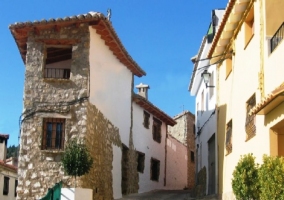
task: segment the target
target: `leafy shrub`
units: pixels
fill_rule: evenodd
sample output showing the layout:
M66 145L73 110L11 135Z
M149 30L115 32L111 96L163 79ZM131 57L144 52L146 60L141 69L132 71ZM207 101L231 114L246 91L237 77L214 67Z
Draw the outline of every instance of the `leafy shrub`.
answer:
M233 173L232 185L233 191L237 199L244 200L259 199L259 193L260 189L259 188L258 172L258 168L256 164L255 163L255 156L254 158L252 154L246 154L248 155L241 156L241 158L238 163Z
M76 186L76 177L79 176L79 177L89 172L91 168L93 163L93 159L90 154L85 144L81 143L79 143L75 140L71 140L68 144L66 148L61 161L63 165L64 171L68 174L66 175L74 176L75 178L75 188Z
M284 158L282 157L272 157L265 155L264 154L263 159L263 163L260 168L259 171L260 182L261 190L260 199L267 200L275 200L279 200L284 199Z

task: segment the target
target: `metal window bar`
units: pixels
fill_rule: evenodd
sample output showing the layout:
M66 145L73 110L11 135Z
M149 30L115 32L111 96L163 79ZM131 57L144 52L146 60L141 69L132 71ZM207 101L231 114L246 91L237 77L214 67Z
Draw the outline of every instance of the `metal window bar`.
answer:
M65 119L50 118L46 118L45 120L44 118L44 125L42 147L42 149L46 150L51 149L63 149L64 136L65 128L64 130Z
M68 69L54 68L45 68L44 71L44 78L48 78L63 79L69 79L70 77L70 71L72 70Z
M274 50L282 40L284 36L284 21L271 39L270 42L271 54Z

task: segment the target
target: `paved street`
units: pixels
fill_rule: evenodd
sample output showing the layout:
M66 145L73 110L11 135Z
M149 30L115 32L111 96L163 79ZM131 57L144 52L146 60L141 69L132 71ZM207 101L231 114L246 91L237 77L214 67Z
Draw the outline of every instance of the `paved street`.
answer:
M188 190L158 190L154 191L145 193L137 194L133 194L125 196L119 200L137 200L141 199L154 200L190 200L194 198L190 198L190 195Z

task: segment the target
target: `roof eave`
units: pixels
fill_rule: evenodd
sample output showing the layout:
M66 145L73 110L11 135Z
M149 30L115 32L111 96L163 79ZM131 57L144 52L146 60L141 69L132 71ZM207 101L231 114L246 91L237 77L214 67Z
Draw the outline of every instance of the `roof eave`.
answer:
M254 0L230 0L228 4L227 5L222 21L219 27L213 40L212 45L208 53L207 57L210 58L216 55L220 55L221 54L225 52L223 51L230 50L227 48L230 43L231 40L237 33L236 29L237 31L240 27L240 23L241 24L244 18L244 13L246 13L248 8L252 5L253 1ZM214 64L214 60L219 59L217 58L211 60Z
M46 20L36 21L32 22L16 23L9 26L9 28L15 40L19 50L24 63L26 62L26 56L28 32L32 31L38 33L42 29L56 29L62 26L76 25L77 26L82 23L87 23L95 28L98 33L98 28L105 30L105 33L100 34L105 41L105 43L119 60L121 62L135 75L139 77L146 75L146 72L133 60L124 47L111 24L107 18L101 13L95 12L91 12L86 14L76 16L61 18ZM106 34L112 37L103 37L102 34ZM114 43L114 47L112 46Z
M150 102L143 97L140 96L140 95L133 93L132 98L134 102L143 108L150 113L164 122L168 125L173 126L176 124L176 121L161 110L155 106Z

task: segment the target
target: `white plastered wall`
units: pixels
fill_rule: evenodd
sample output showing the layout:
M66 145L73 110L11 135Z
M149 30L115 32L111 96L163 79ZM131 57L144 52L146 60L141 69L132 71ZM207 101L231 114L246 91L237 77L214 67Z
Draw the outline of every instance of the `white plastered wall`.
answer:
M90 63L90 102L95 105L114 126L118 127L122 143L128 146L129 142L131 115L131 105L132 75L131 71L117 59L105 44L105 43L92 27L89 28L90 34L90 53L89 57ZM114 197L121 197L121 149L113 146L113 191Z
M0 199L3 200L15 200L16 198L14 194L15 188L15 181L17 178L17 174L15 173L1 168L1 165L0 168ZM7 195L3 195L4 180L4 176L9 177L9 193Z
M145 154L145 161L144 172L142 173L139 172L139 189L138 193L141 193L157 189L164 189L165 157L165 148L166 126L164 122L162 125L161 135L162 134L161 140L161 144L153 140L152 135L153 116L150 112L150 120L149 129L145 128L143 124L144 119L143 115L144 109L140 107L140 106L133 102L133 121L135 122L133 125L133 138L134 146L136 150ZM159 159L160 163L160 169L159 182L150 180L150 174L151 158Z

